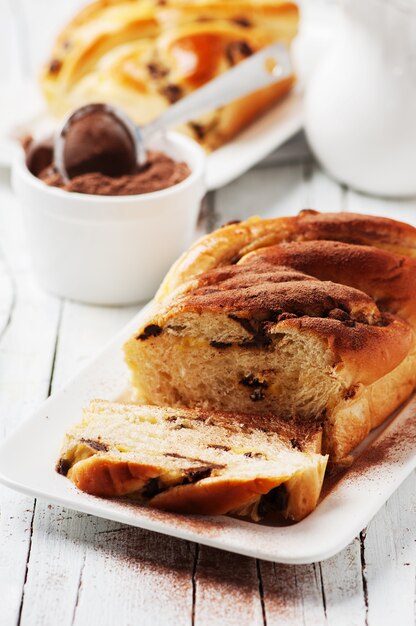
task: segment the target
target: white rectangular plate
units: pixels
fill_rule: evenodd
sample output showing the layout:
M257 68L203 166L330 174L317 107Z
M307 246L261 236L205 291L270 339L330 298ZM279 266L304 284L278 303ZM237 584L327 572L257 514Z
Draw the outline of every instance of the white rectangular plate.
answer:
M251 125L222 147L208 155L206 181L208 190L220 188L243 174L273 151L282 145L291 137L301 130L303 123L303 96L295 89L268 112L261 116Z
M78 491L70 481L54 472L64 433L73 423L80 420L82 408L93 398L114 400L120 397L128 387L128 372L123 360L122 343L139 327L145 308L125 327L97 357L59 392L45 402L41 408L6 440L0 449L0 481L14 489L83 512L261 559L292 564L308 563L328 558L346 546L370 520L387 499L416 466L416 398L411 399L372 441L368 441L352 467L337 482L333 482L315 511L300 523L288 525L274 524L258 524L226 517L187 516L162 512L123 501L99 499Z

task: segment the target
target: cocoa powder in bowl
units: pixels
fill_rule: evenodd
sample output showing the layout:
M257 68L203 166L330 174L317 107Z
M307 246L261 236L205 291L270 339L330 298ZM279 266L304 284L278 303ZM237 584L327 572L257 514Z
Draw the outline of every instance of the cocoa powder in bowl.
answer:
M137 166L133 172L119 176L111 176L98 172L80 174L68 180L64 180L55 167L53 161L53 147L51 138L36 142L31 138L25 138L24 147L26 154L26 164L30 172L49 186L57 187L66 191L87 194L113 196L120 196L141 194L153 192L168 188L185 180L191 173L189 166L184 162L179 162L174 160L166 154L159 151L149 151L147 164L142 167Z
M58 187L66 191L88 194L117 196L141 194L158 191L180 183L190 175L190 169L185 162L177 162L162 152L150 151L148 155L148 161L143 168L137 167L136 171L130 174L116 177L107 176L101 173L89 173L76 176L68 181L64 181L59 173L51 166L43 170L38 177L48 185Z

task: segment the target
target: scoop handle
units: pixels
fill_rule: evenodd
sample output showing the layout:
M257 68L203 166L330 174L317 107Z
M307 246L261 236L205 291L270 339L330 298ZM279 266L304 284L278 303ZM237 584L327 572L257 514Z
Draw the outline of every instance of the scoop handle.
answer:
M280 43L276 43L261 50L229 70L171 106L160 116L148 124L140 128L141 136L145 143L154 135L164 131L173 126L192 120L205 113L213 110L250 93L280 81L292 74L292 67L286 46Z

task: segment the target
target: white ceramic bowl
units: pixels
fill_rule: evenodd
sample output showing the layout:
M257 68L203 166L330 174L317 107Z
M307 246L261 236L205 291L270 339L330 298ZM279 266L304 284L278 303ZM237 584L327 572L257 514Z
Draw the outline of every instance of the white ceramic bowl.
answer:
M192 174L179 184L161 191L131 196L100 196L67 192L44 184L27 170L23 153L19 153L14 164L12 178L13 186L22 206L34 271L42 287L56 295L88 303L111 305L131 304L151 298L170 265L192 241L201 201L205 192L205 154L195 141L173 132L152 142L151 147L167 154L176 160L187 162Z

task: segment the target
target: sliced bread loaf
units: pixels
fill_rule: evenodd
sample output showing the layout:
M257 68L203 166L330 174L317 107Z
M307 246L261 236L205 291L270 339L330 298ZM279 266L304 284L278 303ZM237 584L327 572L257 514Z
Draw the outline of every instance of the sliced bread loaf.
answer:
M318 424L310 422L301 426L295 421L288 422L269 416L217 413L211 411L175 409L112 403L104 401L94 401L85 409L83 420L67 433L56 470L71 479L78 488L91 494L104 497L129 496L156 508L183 513L224 514L229 513L250 517L257 522L270 511L278 511L285 517L297 521L302 519L316 507L321 490L327 458L315 452L321 445L321 434Z
M416 229L392 220L353 214L319 214L309 211L298 216L271 220L252 219L223 227L201 239L173 266L162 285L146 318L125 346L126 358L139 401L150 404L276 415L281 418L299 417L305 420L316 419L324 424L323 449L333 463L345 462L353 448L358 444L411 394L416 384L416 258Z

